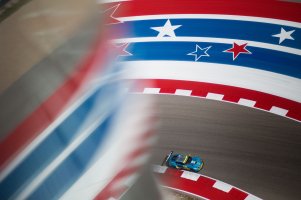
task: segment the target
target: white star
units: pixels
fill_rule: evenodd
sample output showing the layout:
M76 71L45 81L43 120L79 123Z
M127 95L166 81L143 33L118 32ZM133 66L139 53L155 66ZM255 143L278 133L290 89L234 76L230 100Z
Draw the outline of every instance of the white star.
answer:
M281 27L281 32L279 34L271 35L274 37L278 37L279 39L279 44L281 44L284 40L288 39L293 40L295 39L290 35L296 30L287 31Z
M160 27L152 27L150 28L157 31L160 33L156 36L159 37L169 36L172 37L176 37L174 30L182 26L183 25L173 25L175 26L171 25L170 19L169 21L168 19L164 26Z
M196 44L196 49L195 51L188 54L186 55L191 55L195 56L195 61L198 61L202 56L209 57L211 56L206 52L213 46L209 46L205 48L202 48L197 45Z

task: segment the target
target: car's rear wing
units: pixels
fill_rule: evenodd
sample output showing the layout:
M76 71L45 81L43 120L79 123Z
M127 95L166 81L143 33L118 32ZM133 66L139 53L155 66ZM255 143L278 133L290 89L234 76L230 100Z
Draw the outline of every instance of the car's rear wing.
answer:
M161 166L163 166L170 158L173 153L173 151L171 151L165 158L162 163Z

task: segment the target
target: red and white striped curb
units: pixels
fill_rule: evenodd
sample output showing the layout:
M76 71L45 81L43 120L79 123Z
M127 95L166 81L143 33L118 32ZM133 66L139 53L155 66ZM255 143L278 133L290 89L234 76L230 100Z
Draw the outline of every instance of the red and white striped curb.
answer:
M146 80L144 84L139 87L129 91L133 93L154 94L164 94L186 96L203 98L233 103L270 112L271 113L285 117L296 121L301 122L301 103L291 100L277 96L261 92L248 89L230 86L211 83L197 82L191 81L173 80L169 80L157 79L155 80ZM151 85L146 84L149 82Z
M232 199L239 200L260 200L260 198L248 193L233 186L218 180L199 174L191 172L172 169L165 166L160 166L157 165L153 166L153 170L159 177L162 182L162 186L168 188L186 193L199 197L212 200L228 200Z

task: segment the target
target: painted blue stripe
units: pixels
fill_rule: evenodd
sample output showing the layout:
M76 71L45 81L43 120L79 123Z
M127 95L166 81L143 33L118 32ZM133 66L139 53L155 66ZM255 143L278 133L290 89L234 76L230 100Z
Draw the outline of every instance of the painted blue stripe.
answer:
M111 91L116 91L117 85L112 84L112 85L103 87L93 94L68 117L56 128L53 131L29 156L8 175L0 184L0 195L1 199L9 199L13 195L18 194L29 182L33 180L36 175L40 172L70 144L76 136L77 132L94 107L98 105L103 103L107 106L116 96L114 92ZM100 103L99 101L99 97L103 97Z
M58 199L87 169L89 165L90 166L93 156L101 146L106 135L110 132L110 128L116 112L112 112L112 113L92 134L61 164L32 194L28 199L34 200L47 199Z
M56 128L54 130L35 150L9 175L6 178L0 185L0 193L1 199L7 199L17 191L21 189L26 186L26 182L30 181L56 157L75 137L75 134L80 126L83 118L84 118L89 114L90 110L89 108L93 105L95 100L96 94L94 94L62 123Z
M286 40L281 43L281 46L285 46L294 48L301 49L301 29L296 27L282 26L275 24L271 24L265 23L244 21L232 20L208 19L170 19L172 25L183 25L174 31L177 37L185 36L186 37L207 37L224 38L235 39L260 42L274 44L279 45L279 38L271 36L280 33L281 27L288 31L295 30L292 36L295 40ZM118 33L122 33L117 37L121 38L144 37L156 37L158 34L158 32L150 28L162 26L166 23L166 19L163 20L151 20L131 21L118 24L111 26L113 30L112 31L118 35ZM124 30L129 30L128 32L124 32Z
M204 62L226 64L236 66L241 66L258 69L269 71L297 78L301 78L301 56L281 52L277 51L246 46L246 48L253 54L240 54L233 62L232 53L224 53L223 51L233 47L231 44L205 43L185 42L145 42L141 43L133 43L126 49L134 55L131 56L123 57L123 61L154 60L165 60L188 61L194 61L195 57L186 54L194 52L197 44L202 48L212 46L207 52L211 57L203 57L197 62Z

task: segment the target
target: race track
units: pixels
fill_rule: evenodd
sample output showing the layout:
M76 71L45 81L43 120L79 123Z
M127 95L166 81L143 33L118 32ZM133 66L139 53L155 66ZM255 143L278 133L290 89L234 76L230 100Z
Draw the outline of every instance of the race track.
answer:
M162 95L158 95L158 109L161 123L158 129L159 135L159 141L154 151L153 164L160 164L165 155L172 149L176 152L196 154L201 156L205 160L205 165L202 174L209 176L236 186L261 198L266 199L298 199L300 196L299 185L301 181L301 174L300 170L301 158L301 151L300 147L301 143L301 124L279 116L258 110L232 104L209 100L201 100L197 98L172 96Z
M290 119L257 109L206 99L162 94L156 96L159 122L158 131L159 139L153 151L152 164L161 164L165 155L171 151L201 156L206 164L200 173L230 184L264 199L300 199L301 167L301 123ZM145 67L141 75L136 69L136 74L128 79L152 79L184 81L195 81L199 83L213 83L229 87L243 88L268 95L277 95L265 101L257 103L254 98L254 105L264 105L262 109L271 110L279 102L276 97L295 102L299 107L288 106L297 110L294 117L300 107L300 74L299 65L301 52L298 45L301 37L296 33L301 30L300 19L297 26L291 26L287 31L295 30L296 40L281 46L273 35L289 24L282 22L289 19L283 18L280 25L272 24L276 32L264 32L261 39L249 38L250 49L261 66L252 67L248 55L240 55L241 64L235 63L230 54L224 52L235 41L225 36L226 41L205 38L201 33L190 35L180 29L176 31L178 37L172 38L166 37L158 39L158 32L151 28L163 26L170 16L156 19L161 14L149 9L145 9L143 15L137 17L134 12L124 16L114 13L114 17L123 19L122 23L116 25L116 30L126 24L147 24L143 26L137 26L141 32L150 34L121 36L114 41L118 44L130 42L129 49L131 56L125 57L122 62L134 64L135 69ZM60 10L50 2L46 11L36 13L35 3L47 1L40 0L29 3L1 24L3 35L1 39L11 51L4 52L0 61L2 78L0 82L0 139L3 141L11 131L61 86L77 67L88 50L95 32L93 20L84 26L82 24L86 16L79 15L76 8L71 7L71 12L67 12L64 5ZM190 55L201 40L204 44L203 49L215 44L209 52L212 59L217 56L218 60L205 65L201 62L206 56L198 62ZM267 21L257 22L255 27L242 26L238 39L242 40L246 30L250 30L249 36L255 36L261 26L265 28ZM172 21L173 26L179 26L195 28L174 14ZM164 88L154 88L163 93L171 89L196 92L190 88L172 88L168 85ZM221 100L230 100L235 94L234 89L222 96ZM256 51L265 55L271 55L271 63L257 56ZM61 31L61 23L71 19L75 20ZM153 20L144 20L149 13L155 16ZM154 48L161 40L164 48ZM234 101L247 98L243 96L235 96ZM181 58L181 66L175 65L177 58ZM76 3L67 0L66 8ZM205 91L205 95L219 93L214 91ZM280 51L285 53L283 57L278 57ZM235 34L238 27L234 26L224 26L234 28ZM287 113L292 114L288 108L283 107ZM258 16L264 18L268 12ZM194 22L200 22L205 19L200 18ZM176 44L185 44L184 48ZM261 51L261 46L268 47ZM167 13L162 11L161 17ZM125 0L123 4L131 3ZM147 184L154 186L153 182ZM202 26L202 31L207 30ZM270 44L265 46L260 43ZM147 73L147 68L152 69ZM139 94L137 98L144 96ZM220 59L219 55L225 56Z

